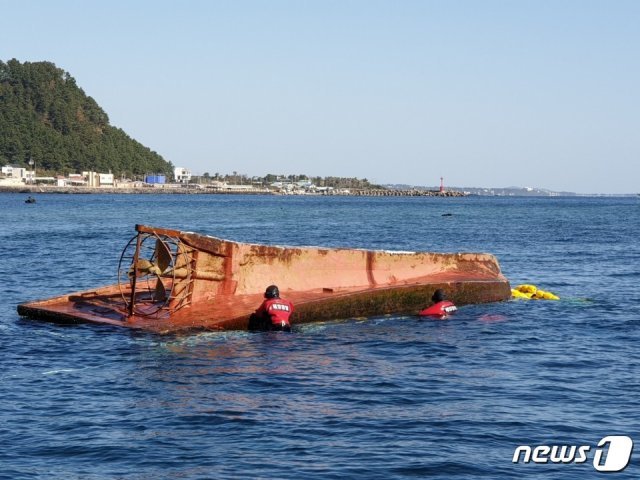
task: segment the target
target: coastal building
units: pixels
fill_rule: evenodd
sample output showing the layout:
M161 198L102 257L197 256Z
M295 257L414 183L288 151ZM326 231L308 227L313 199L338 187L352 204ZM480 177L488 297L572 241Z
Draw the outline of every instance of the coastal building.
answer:
M0 180L0 185L9 186L17 186L21 185L25 183L27 169L10 165L2 166Z
M86 186L87 182L87 173L89 172L84 172L81 174L69 174L67 178L66 177L67 186Z
M11 178L23 180L27 179L28 177L31 178L35 175L33 171L28 171L26 168L9 165L2 166L1 173L5 176Z
M309 180L301 180L296 182L290 181L278 181L270 183L270 187L282 193L294 193L298 194L305 193L315 193L318 187Z
M145 183L154 185L164 185L166 182L166 176L162 174L157 174L153 173L155 174L149 174L145 176Z
M100 173L90 171L92 172L82 172L82 176L85 181L87 186L92 187L102 187L100 186L109 187L114 187L114 178L113 174L109 173Z
M192 175L191 171L188 169L181 167L176 167L174 170L174 174L175 182L180 183L189 183L191 179Z
M59 187L113 187L115 183L113 174L109 173L103 173L83 171L81 174L74 173L67 176L59 175L54 178L44 177L37 177L38 182L44 182L53 183Z
M107 174L103 173L99 173L99 182L101 186L113 187L114 183L114 178L113 174L109 173Z

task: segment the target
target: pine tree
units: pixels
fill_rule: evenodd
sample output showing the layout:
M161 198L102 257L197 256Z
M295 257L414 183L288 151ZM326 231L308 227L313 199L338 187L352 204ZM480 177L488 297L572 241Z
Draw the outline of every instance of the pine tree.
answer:
M3 162L26 167L30 158L34 159L40 171L63 174L90 170L103 172L110 171L117 175L140 175L152 172L170 175L174 166L158 154L131 138L122 130L110 125L108 116L100 107L94 99L86 95L69 73L58 68L51 62L20 62L13 58L6 63L0 61L0 158Z

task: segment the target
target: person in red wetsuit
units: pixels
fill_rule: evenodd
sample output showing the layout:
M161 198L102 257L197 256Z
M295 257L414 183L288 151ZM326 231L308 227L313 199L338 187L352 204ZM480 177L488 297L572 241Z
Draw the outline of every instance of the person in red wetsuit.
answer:
M444 290L438 288L434 293L431 299L434 303L434 304L420 311L419 314L421 316L436 316L442 318L447 317L451 313L455 312L457 308L451 301L446 300L446 296Z
M280 298L279 290L276 285L270 285L266 290L264 294L265 300L250 318L250 330L292 331L289 319L294 310L293 304L288 300Z

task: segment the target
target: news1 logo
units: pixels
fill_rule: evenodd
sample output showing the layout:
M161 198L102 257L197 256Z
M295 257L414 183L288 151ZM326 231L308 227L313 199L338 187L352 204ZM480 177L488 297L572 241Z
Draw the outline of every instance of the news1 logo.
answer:
M534 447L524 445L516 447L512 462L519 463L521 459L524 464L532 462L538 464L556 463L565 464L573 463L578 464L585 463L589 458L589 454L592 450L592 446L586 445L579 446L573 445L552 446L542 445ZM619 472L625 469L629 464L633 448L633 440L627 436L606 436L599 441L593 455L593 467L600 472Z

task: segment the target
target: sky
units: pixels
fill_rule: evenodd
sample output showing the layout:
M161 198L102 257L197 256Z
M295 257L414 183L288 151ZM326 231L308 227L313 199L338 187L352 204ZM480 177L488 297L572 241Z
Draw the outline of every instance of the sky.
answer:
M286 174L367 178L374 183L437 186L443 176L445 185L463 187L532 187L580 193L640 193L640 0L449 0L431 1L387 0L229 0L148 0L0 0L0 60L50 61L76 79L78 85L106 111L111 123L177 166L191 169L193 173Z

